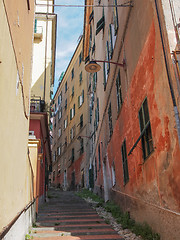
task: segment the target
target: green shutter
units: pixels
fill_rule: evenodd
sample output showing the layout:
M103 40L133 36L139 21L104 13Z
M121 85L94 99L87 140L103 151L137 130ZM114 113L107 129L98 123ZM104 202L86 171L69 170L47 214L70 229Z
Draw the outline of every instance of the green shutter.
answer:
M35 19L35 20L34 33L37 33L37 19Z
M70 109L70 120L72 120L72 109Z
M75 115L75 103L74 105L74 117Z

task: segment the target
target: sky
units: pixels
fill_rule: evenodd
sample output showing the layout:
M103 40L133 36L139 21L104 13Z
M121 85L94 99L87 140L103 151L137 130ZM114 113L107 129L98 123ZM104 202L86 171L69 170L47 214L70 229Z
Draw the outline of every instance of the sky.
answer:
M57 15L57 30L56 51L56 57L55 72L54 95L55 93L59 82L58 81L60 76L63 71L65 72L68 65L78 44L79 37L83 34L84 8L76 7L55 7L55 10L54 10ZM84 5L84 0L55 0L55 4L66 5L70 4L71 5Z

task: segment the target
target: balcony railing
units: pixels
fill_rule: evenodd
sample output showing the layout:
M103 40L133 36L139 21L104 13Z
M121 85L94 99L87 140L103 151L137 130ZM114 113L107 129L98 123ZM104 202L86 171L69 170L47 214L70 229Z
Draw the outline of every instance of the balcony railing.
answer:
M45 110L45 101L40 99L42 98L40 97L34 97L36 98L32 98L30 102L30 112L44 112Z

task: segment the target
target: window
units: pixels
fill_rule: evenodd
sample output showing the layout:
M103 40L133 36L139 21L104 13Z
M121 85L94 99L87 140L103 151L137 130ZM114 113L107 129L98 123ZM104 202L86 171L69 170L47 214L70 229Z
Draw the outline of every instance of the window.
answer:
M70 109L70 120L72 120L74 118L75 114L75 105L74 103L73 108Z
M67 81L65 84L65 94L67 91Z
M74 161L74 148L72 148L72 153L71 158L72 164Z
M80 117L80 130L83 126L83 113Z
M89 43L89 55L91 51L92 39L92 26L90 24L90 30Z
M80 142L80 153L81 155L84 151L84 150L83 137L82 139L81 137Z
M103 63L104 77L104 89L105 91L106 87L108 76L110 69L110 63L103 62L105 63ZM111 60L109 58L109 49L108 40L106 43L106 49L105 60L107 61Z
M118 113L120 109L121 109L122 103L122 98L121 85L120 72L119 70L116 80L116 85L117 97L117 101Z
M67 136L65 137L64 148L68 147L67 146Z
M64 131L67 127L68 122L67 118L64 120Z
M95 92L96 91L97 81L97 72L93 74L93 91Z
M113 131L112 119L112 116L111 103L110 104L108 109L108 113L109 125L109 134L111 138Z
M124 183L125 184L128 182L129 178L128 168L127 157L126 146L126 142L124 139L124 141L121 148L122 159L123 169Z
M62 92L61 92L58 97L58 105L60 105L62 101Z
M74 76L74 67L71 72L71 77L73 80Z
M59 121L62 117L62 107L61 107L58 112L58 119Z
M96 29L96 35L103 29L104 30L105 23L104 10L103 8L103 15L101 19L97 22Z
M60 145L57 149L57 153L59 157L61 153L61 147Z
M71 95L73 99L74 96L74 85L72 88L72 94Z
M60 127L58 130L58 137L60 137L62 133L62 131Z
M67 108L67 98L65 101L65 111Z
M114 45L115 43L114 42L113 31L114 33L113 29L113 25L111 24L109 24L108 38L109 50L109 59L112 59Z
M84 90L82 90L82 92L80 96L78 98L78 107L81 107L84 101Z
M100 143L98 146L98 154L99 166L99 170L101 167L101 156Z
M75 124L70 130L70 140L72 141L74 139L75 135Z
M79 76L79 83L81 86L82 80L82 71Z
M53 181L55 181L55 171L53 171Z
M79 56L79 66L81 64L82 60L82 51Z
M117 4L117 0L114 0L113 15L113 24L114 22L115 35L117 35L118 25L118 15Z
M141 136L142 144L143 154L144 160L148 157L153 150L153 145L151 129L150 121L149 117L148 104L147 99L146 97L139 111L139 117L140 129L142 137Z

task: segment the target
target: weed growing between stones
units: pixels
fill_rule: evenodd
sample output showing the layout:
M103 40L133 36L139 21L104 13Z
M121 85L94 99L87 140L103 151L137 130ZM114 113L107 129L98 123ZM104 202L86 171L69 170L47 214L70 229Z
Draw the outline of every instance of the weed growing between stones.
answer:
M78 196L85 199L90 198L94 201L97 202L96 207L102 207L108 212L110 212L118 224L121 224L122 228L125 229L129 229L138 236L140 235L144 240L160 240L160 238L159 234L153 232L150 226L146 223L141 224L136 222L132 219L130 218L130 214L127 212L124 213L120 208L119 206L118 206L114 203L110 201L106 203L105 204L104 200L95 194L94 194L90 191L86 189L85 189L80 192L77 193ZM109 223L107 219L107 222L105 221L107 223Z

